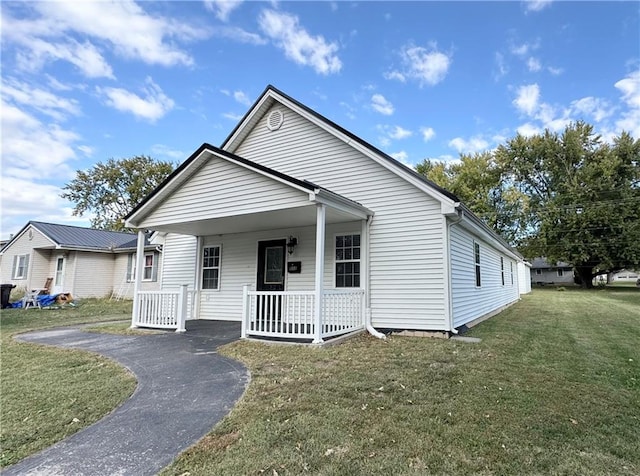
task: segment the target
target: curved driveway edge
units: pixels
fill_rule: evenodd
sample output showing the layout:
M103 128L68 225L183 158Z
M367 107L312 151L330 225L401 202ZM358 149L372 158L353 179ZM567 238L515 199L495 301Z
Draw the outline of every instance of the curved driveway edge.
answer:
M101 420L44 450L2 470L2 475L84 475L154 475L174 460L176 456L208 433L233 407L242 394L249 380L249 373L242 364L216 354L217 347L240 337L240 323L195 321L188 323L188 333L180 334L170 332L145 336L124 336L83 332L78 326L27 333L16 337L21 341L93 351L117 361L133 372L138 380L137 388L128 400Z

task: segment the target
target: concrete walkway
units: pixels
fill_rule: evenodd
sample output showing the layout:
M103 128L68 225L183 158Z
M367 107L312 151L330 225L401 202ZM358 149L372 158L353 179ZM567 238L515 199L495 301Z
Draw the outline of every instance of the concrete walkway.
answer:
M131 398L100 421L41 452L3 470L3 476L16 475L101 475L155 475L181 452L196 442L230 411L243 392L249 380L249 374L242 364L216 354L217 347L240 337L240 323L189 321L185 335L171 332L142 336L122 336L84 332L77 327L61 328L30 333L19 336L22 341L93 351L113 359L131 370L138 380L138 386Z

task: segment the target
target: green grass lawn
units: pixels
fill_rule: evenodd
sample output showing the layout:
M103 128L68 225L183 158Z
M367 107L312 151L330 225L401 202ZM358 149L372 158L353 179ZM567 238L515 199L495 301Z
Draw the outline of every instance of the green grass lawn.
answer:
M78 350L63 350L50 347L18 342L12 338L15 334L37 329L81 323L119 320L130 318L131 302L111 302L104 300L82 300L76 308L68 306L60 310L14 309L2 310L0 314L0 354L1 360L0 391L0 466L4 467L48 446L100 419L131 395L136 385L135 378L122 367L107 359L94 354Z
M631 288L615 288L594 291L537 289L515 306L472 329L468 334L483 339L479 344L424 338L392 337L384 342L365 335L326 349L266 345L254 342L235 342L220 351L247 364L253 378L243 399L212 432L164 471L164 475L312 474L316 475L481 474L523 474L640 475L640 290Z

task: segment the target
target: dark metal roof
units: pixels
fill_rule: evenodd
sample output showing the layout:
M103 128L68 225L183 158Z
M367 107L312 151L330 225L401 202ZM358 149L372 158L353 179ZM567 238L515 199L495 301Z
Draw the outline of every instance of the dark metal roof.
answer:
M137 234L86 228L76 226L55 224L35 221L30 221L29 224L37 229L61 247L66 248L73 248L104 251L109 250L135 248L137 244ZM149 244L148 239L145 239L145 246Z
M531 265L533 269L544 269L567 268L572 268L572 265L564 262L558 262L555 264L548 263L545 257L537 257L532 260Z

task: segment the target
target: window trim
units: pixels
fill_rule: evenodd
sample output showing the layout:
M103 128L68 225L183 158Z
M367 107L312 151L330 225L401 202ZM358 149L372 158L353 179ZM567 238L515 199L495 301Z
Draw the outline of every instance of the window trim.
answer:
M355 260L354 259L348 260L336 260L336 238L340 236L351 236L358 235L360 238L360 246L359 244L360 252L362 253L362 237L361 230L357 231L349 231L337 232L333 234L333 239L331 247L333 259L332 274L333 272L333 283L334 289L362 289L362 254L361 254L359 259ZM337 263L358 262L360 266L358 274L360 282L359 286L341 287L337 287Z
M12 275L12 280L26 280L28 275L29 255L28 253L24 253L26 254L14 255L14 267ZM22 272L19 276L17 271L21 268L19 263L22 258L23 261Z
M558 268L557 271L557 277L564 277L564 270L560 268Z
M200 251L200 256L201 262L199 276L199 286L200 290L208 292L211 291L220 291L221 287L222 269L222 244L203 244ZM218 267L205 267L204 262L205 258L204 256L204 252L206 248L218 248ZM218 269L217 284L217 288L204 288L204 269Z
M153 252L144 252L143 266L142 281L145 282L152 282L153 280L154 270L156 266L155 253ZM147 266L146 261L148 256L151 256L151 267ZM150 277L145 279L145 271L150 268Z
M477 241L473 240L473 255L475 278L475 288L482 288L482 277L481 268L482 264L481 260L480 245Z
M505 286L505 281L506 283L505 276L504 259L505 258L501 256L500 258L501 268L501 280L502 286Z
M514 276L513 265L513 261L510 261L510 276L511 286L515 285L514 284Z

